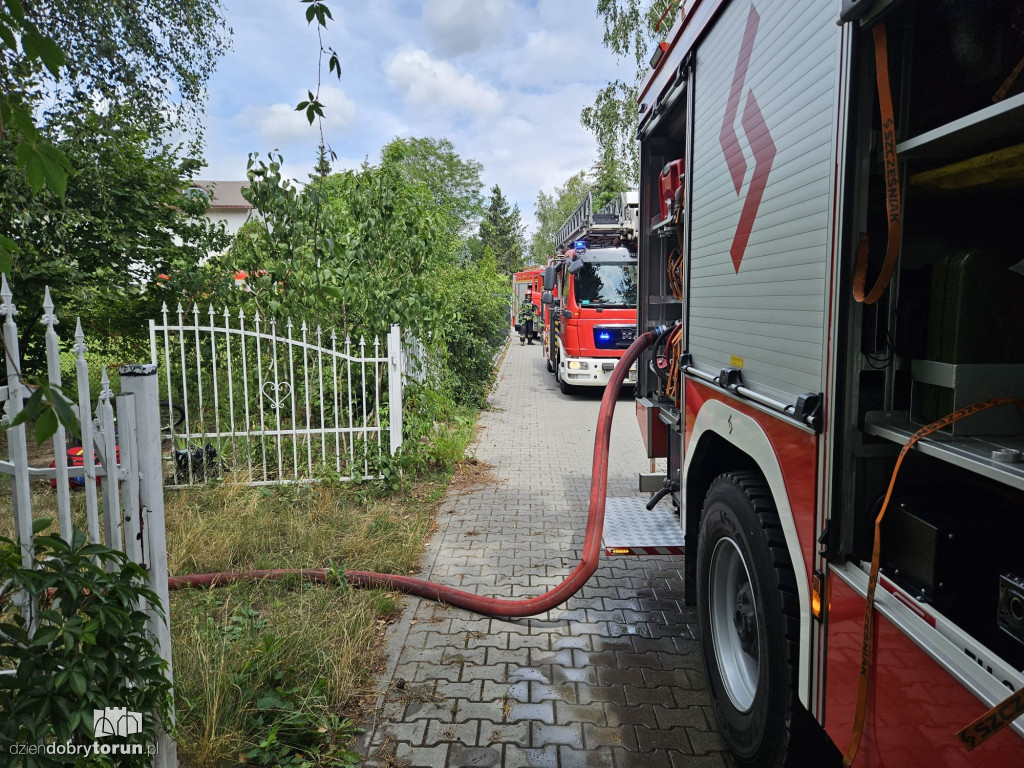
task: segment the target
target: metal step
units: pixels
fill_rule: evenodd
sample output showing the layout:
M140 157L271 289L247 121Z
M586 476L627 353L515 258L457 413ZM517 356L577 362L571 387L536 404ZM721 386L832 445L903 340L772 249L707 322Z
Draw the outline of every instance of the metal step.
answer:
M675 513L670 501L664 500L649 512L645 507L647 498L628 497L624 498L607 498L602 543L605 554L610 556L633 555L684 555L684 538L679 518Z

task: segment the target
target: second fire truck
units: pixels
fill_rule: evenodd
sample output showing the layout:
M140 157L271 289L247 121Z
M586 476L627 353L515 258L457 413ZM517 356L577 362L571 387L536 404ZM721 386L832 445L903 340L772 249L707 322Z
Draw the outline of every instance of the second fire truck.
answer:
M636 333L638 200L637 191L619 194L599 211L594 211L592 194L588 194L556 235L557 255L551 260L543 275L544 351L548 370L554 374L563 393L568 394L580 387L604 387L623 352L634 341ZM628 381L635 382L635 371L631 371Z

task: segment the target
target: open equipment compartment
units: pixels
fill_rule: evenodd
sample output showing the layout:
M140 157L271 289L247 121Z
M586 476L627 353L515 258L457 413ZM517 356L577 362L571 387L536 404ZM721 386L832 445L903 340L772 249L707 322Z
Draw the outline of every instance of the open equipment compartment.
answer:
M991 398L1024 399L1024 232L1024 79L1010 77L1024 53L1024 5L1008 0L883 3L897 137L903 220L899 266L882 300L871 306L849 301L845 317L856 343L845 354L839 430L850 430L835 466L840 524L832 533L831 547L838 556L867 562L871 555L874 522L900 447L918 428L964 406ZM1024 409L1008 403L966 419L921 440L904 463L882 530L883 575L1020 671L1024 663ZM848 167L846 250L852 260L865 233L870 247L868 285L880 268L887 244L887 224L878 96L866 86L852 96L850 133L857 145ZM874 83L874 49L870 25L857 31L854 58L861 83Z

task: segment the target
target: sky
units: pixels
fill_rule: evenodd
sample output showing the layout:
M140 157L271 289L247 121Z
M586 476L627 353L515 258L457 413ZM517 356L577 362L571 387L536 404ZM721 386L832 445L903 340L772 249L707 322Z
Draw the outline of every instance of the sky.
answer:
M461 157L482 162L485 192L497 183L512 203L517 203L530 230L534 227L534 202L539 189L550 193L573 173L591 167L596 155L594 138L580 125L581 110L592 102L597 90L615 77L632 77L601 44L603 27L590 0L328 0L334 19L324 33L324 45L339 53L342 71L340 82L325 66L319 100L325 105L324 139L337 155L335 169L358 167L365 159L377 163L381 148L395 137L448 137ZM300 0L223 0L227 21L234 31L232 49L224 56L210 82L205 131L207 167L200 177L215 180L244 180L248 153L278 150L283 154L285 175L305 182L315 162L319 132L293 107L317 86L317 25L307 25Z

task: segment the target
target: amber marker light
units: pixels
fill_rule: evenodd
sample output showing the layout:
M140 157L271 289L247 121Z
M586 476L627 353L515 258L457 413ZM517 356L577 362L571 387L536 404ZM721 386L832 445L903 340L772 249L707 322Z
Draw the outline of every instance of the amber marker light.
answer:
M812 578L811 603L811 611L815 619L822 620L822 588L823 576L819 571L815 571Z

